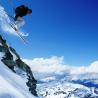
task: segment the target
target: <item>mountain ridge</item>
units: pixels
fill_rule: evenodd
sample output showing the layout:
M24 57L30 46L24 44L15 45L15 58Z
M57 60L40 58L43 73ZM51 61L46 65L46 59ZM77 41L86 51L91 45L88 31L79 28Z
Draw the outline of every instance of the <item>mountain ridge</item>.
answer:
M5 65L14 73L18 75L24 80L26 85L28 88L28 90L32 95L37 96L39 96L37 94L36 87L37 81L34 77L30 68L27 64L22 61L20 57L15 50L15 49L10 46L8 46L5 39L4 40L0 34L0 53L4 55L1 57L1 61L3 64L4 65ZM13 78L13 82L16 82L14 80Z

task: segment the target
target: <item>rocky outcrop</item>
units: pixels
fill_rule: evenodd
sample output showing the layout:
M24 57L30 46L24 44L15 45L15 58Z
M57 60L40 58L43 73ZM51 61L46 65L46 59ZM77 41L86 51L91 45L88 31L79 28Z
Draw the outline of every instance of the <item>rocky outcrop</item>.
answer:
M17 53L14 48L10 47L6 44L6 40L3 39L1 35L0 38L0 52L4 53L4 55L1 61L9 68L15 73L19 75L23 78L23 75L25 77L27 81L26 82L27 87L28 85L29 90L33 95L38 96L36 91L36 87L37 81L34 77L31 70L29 66L22 61L20 57Z

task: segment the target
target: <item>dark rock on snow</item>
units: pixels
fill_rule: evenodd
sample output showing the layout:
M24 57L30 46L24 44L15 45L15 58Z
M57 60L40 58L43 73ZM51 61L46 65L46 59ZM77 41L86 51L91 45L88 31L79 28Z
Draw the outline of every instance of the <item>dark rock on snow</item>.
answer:
M1 61L9 68L14 72L17 74L21 74L23 73L18 73L16 69L15 71L15 68L20 69L24 72L27 79L26 85L29 87L29 90L33 95L38 96L36 90L37 79L36 81L29 66L22 61L20 57L17 53L14 48L10 47L6 44L6 40L3 39L1 35L0 36L0 45L1 43L0 48L0 52L3 52L4 54L4 56Z

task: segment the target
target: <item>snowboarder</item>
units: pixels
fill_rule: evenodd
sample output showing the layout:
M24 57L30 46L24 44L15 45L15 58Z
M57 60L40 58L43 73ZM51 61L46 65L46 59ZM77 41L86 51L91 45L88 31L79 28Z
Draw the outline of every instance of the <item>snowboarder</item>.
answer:
M16 7L15 12L15 18L14 16L15 23L17 26L17 28L19 28L25 24L24 19L23 21L22 17L32 13L32 10L28 8L28 7L24 5L19 5L21 6Z

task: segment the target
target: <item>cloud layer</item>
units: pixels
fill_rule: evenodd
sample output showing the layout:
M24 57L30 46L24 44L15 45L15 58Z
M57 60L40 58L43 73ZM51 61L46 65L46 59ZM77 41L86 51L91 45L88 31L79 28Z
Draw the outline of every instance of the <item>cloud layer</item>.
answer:
M98 61L95 61L90 64L91 65L78 67L73 67L72 71L71 69L71 74L77 74L90 73L98 73Z
M59 57L55 56L53 56L49 58L35 58L31 60L29 59L23 59L23 61L27 63L31 68L34 73L39 74L40 77L39 78L42 76L45 76L46 79L48 73L48 77L50 77L56 74L61 75L65 74L67 72L70 74L75 74L79 75L77 74L93 73L98 73L98 61L94 61L94 62L87 66L83 66L77 67L64 64L64 58L63 56Z
M33 69L31 70L35 72L48 73L59 73L59 74L64 71L67 67L67 66L63 64L63 59L64 61L63 55L62 57L52 56L54 57L46 58L35 58L32 60L28 59L30 60L26 59L24 59L25 62L29 65L31 65L29 66Z

